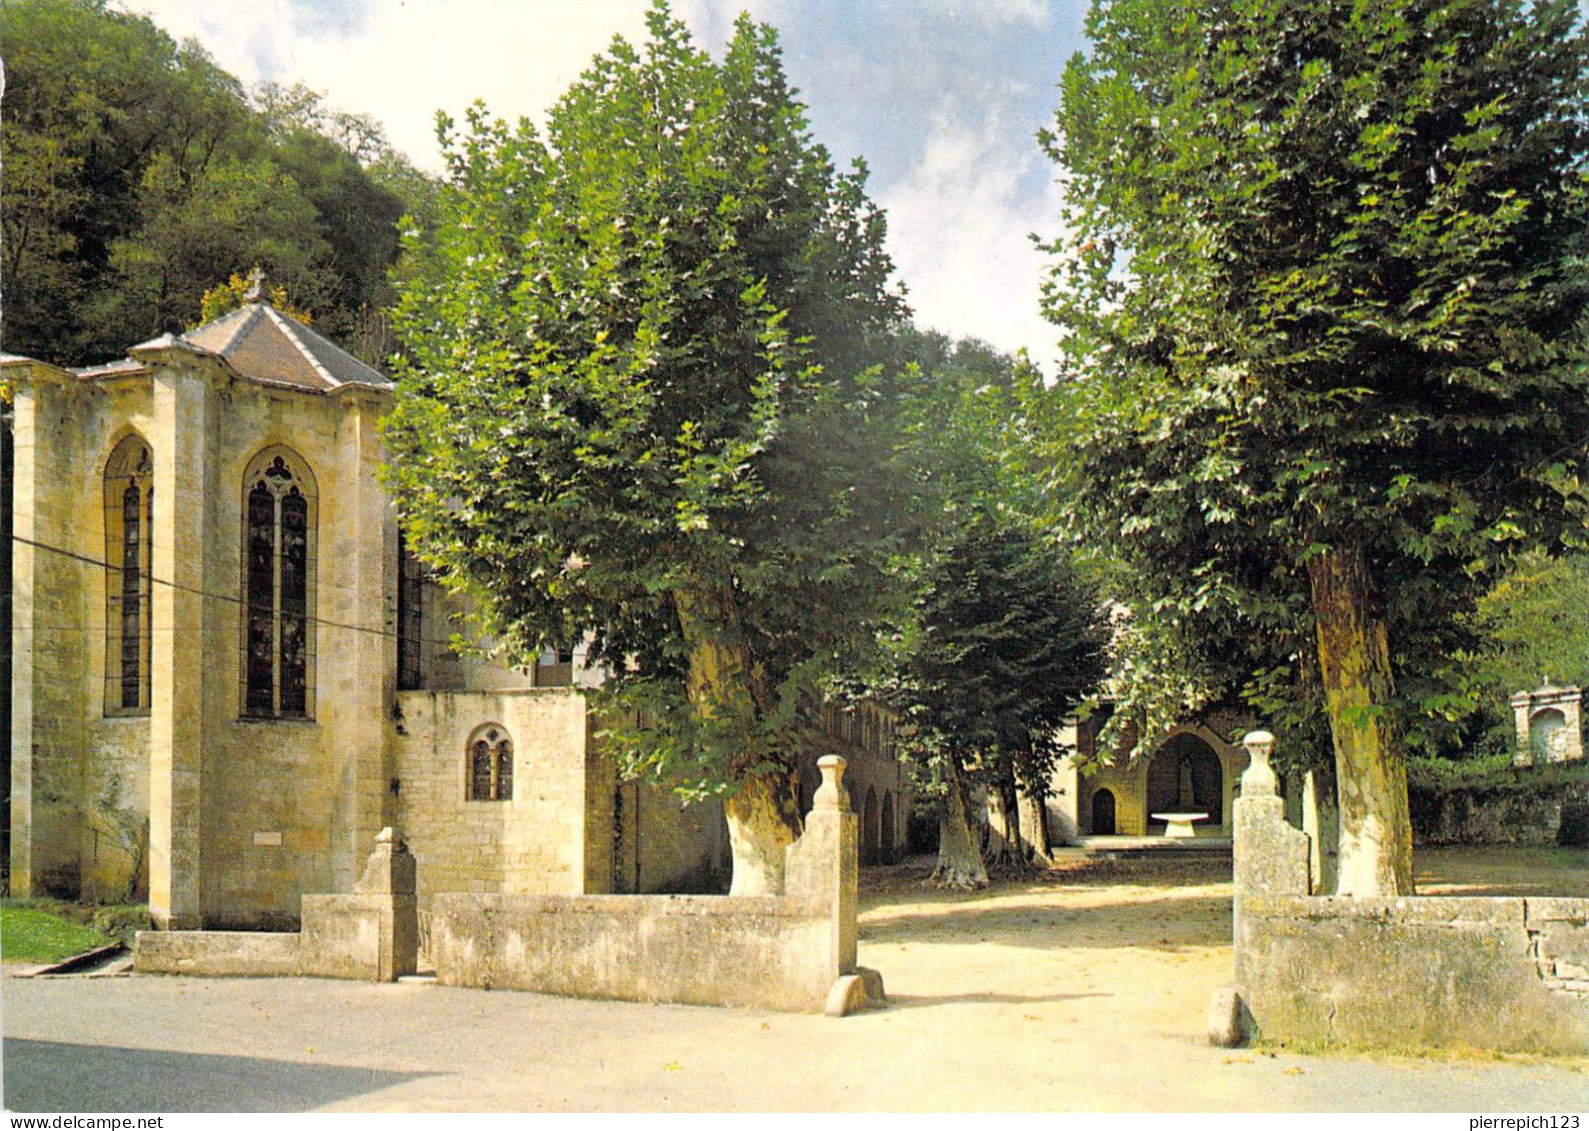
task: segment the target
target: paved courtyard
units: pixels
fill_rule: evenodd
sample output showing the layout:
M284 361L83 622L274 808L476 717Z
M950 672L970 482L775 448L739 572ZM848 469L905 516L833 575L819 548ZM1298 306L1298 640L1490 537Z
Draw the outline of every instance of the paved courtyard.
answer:
M1589 1105L1589 1060L1314 1055L1209 1048L1201 1037L1208 994L1230 975L1228 861L1101 865L1073 859L1058 880L1005 885L969 898L922 891L909 869L868 874L863 900L861 962L883 972L893 1003L887 1010L843 1019L700 1008L567 1000L515 993L293 979L229 980L158 978L5 979L3 1000L5 1106L14 1110L84 1111L303 1110L1281 1110L1580 1111Z

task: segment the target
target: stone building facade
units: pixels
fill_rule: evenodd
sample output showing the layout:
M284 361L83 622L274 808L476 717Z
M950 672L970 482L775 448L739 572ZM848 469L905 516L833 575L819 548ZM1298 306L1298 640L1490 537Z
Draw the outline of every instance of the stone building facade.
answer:
M393 504L376 475L385 455L376 428L393 395L389 380L270 306L255 301L201 328L135 345L124 362L73 371L22 357L0 356L14 399L10 855L10 891L148 900L155 922L167 928L292 925L304 894L350 891L381 827L402 825L418 858L421 905L436 890L553 894L708 889L727 876L721 813L621 782L596 751L571 660L516 671L458 659L448 648L450 606L401 554Z
M1516 738L1514 764L1518 766L1543 766L1555 763L1577 761L1584 759L1583 722L1583 690L1578 687L1558 688L1547 683L1536 689L1519 692L1511 698Z
M1057 763L1046 804L1050 838L1057 844L1088 836L1158 836L1167 833L1166 814L1201 815L1189 822L1196 837L1227 838L1231 836L1233 803L1239 792L1239 779L1248 759L1242 747L1221 737L1242 730L1237 716L1215 715L1172 727L1130 759L1118 750L1111 754L1098 750L1099 720L1064 726L1058 739L1066 753Z
M911 837L914 793L908 770L899 757L896 742L898 719L892 712L869 700L846 708L828 706L821 709L816 721L832 752L846 758L846 778L850 807L858 818L858 843L860 863L868 865L893 864L912 852L923 851L928 846ZM812 811L813 799L821 780L814 752L800 766L800 807L803 815Z

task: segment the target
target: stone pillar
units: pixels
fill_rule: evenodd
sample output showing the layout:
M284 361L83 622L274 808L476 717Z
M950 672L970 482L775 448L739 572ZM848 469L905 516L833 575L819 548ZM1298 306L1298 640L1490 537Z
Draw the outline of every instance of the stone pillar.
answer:
M378 484L377 474L385 458L375 423L390 402L358 386L345 386L335 392L345 411L338 424L336 480L321 485L319 521L319 615L331 620L395 632L397 577L396 531L388 497ZM340 812L330 834L331 878L334 889L343 890L357 877L362 851L381 830L397 821L397 804L389 785L395 776L390 716L396 690L395 651L391 640L374 632L343 632L332 647L324 632L317 635L339 662L317 670L317 682L326 699L316 706L323 723L341 736L335 754L337 780L347 783L335 802Z
M1243 743L1252 761L1241 777L1241 796L1234 802L1234 876L1233 929L1235 993L1245 1000L1247 957L1255 941L1248 930L1243 906L1249 897L1268 895L1310 896L1309 836L1285 822L1283 799L1277 794L1277 777L1268 763L1275 739L1266 731L1253 731L1244 736Z
M377 834L375 850L368 857L363 875L355 886L355 894L381 897L383 905L380 910L380 952L378 981L392 981L401 976L412 974L417 971L419 942L416 891L416 863L400 831L393 827L385 827Z
M1313 883L1312 894L1334 894L1337 885L1339 830L1339 815L1333 766L1326 766L1306 772L1303 784L1302 807L1302 829L1310 840L1310 871Z
M206 708L204 689L206 671L214 662L205 646L206 536L209 524L206 498L210 467L208 414L210 391L197 362L169 344L138 358L157 365L153 386L154 515L152 537L152 574L172 583L152 588L151 627L154 640L172 644L154 649L151 669L149 898L151 919L163 929L193 929L202 926L201 852L202 762Z
M822 776L802 837L787 850L785 896L812 900L826 909L832 919L832 931L829 939L832 979L854 972L856 964L858 894L858 818L850 809L843 777L848 762L842 757L830 755L820 758L817 765Z
M13 483L15 548L10 577L14 651L10 691L12 706L9 835L10 895L25 898L35 895L34 760L40 744L36 742L34 701L36 644L47 636L35 634L35 590L45 566L34 543L43 541L55 532L44 530L49 515L40 509L37 437L38 402L42 391L27 381L25 373L7 375L14 387L14 454Z
M85 828L84 753L88 743L88 720L103 714L103 686L94 676L104 637L88 628L96 622L95 596L102 593L100 576L70 555L102 560L106 549L95 518L103 491L92 392L65 370L27 359L7 358L0 361L14 394L12 613L12 699L10 825L12 895L58 894L73 898L81 893Z
M1266 731L1253 731L1242 738L1252 762L1241 777L1241 796L1234 802L1234 867L1236 898L1253 893L1311 895L1307 835L1285 822L1284 802L1277 792L1277 777L1268 763L1275 739Z
M786 850L784 898L806 901L829 921L824 955L811 972L817 983L809 987L819 997L825 996L824 1012L835 1017L887 1002L880 973L857 966L858 854L858 817L851 811L842 778L847 764L844 758L828 754L817 761L823 779L814 796L812 812L807 817L804 835Z
M416 972L419 948L416 891L416 865L399 830L388 826L377 833L375 850L369 855L363 874L350 894L303 896L302 903L301 972L313 976L390 981Z

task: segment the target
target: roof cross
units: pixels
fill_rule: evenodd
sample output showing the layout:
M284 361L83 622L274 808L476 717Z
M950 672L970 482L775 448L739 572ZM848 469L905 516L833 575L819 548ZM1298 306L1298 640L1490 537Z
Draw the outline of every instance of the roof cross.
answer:
M258 303L264 300L265 275L260 265L256 262L248 277L249 287L242 297L246 303Z

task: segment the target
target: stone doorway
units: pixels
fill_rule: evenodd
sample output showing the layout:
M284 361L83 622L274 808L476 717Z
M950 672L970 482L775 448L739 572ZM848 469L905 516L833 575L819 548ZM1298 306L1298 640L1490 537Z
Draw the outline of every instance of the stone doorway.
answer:
M1091 818L1090 827L1092 835L1104 836L1116 834L1115 811L1116 806L1114 794L1108 788L1101 788L1094 792L1091 802Z
M1223 824L1224 798L1224 776L1219 756L1208 742L1195 734L1182 733L1173 736L1158 749L1149 765L1146 786L1147 813L1184 812L1206 812L1207 818L1197 823L1200 828L1221 828ZM1152 822L1148 832L1162 831L1162 822Z

